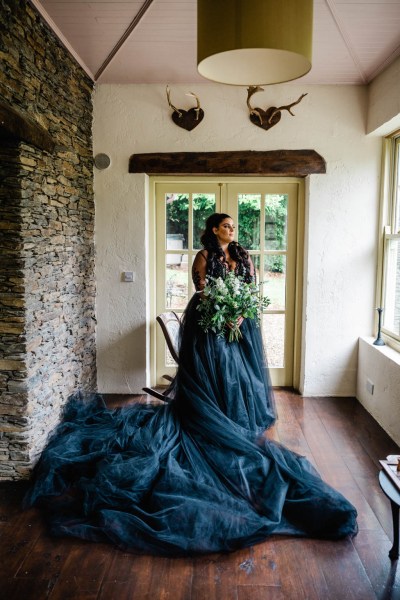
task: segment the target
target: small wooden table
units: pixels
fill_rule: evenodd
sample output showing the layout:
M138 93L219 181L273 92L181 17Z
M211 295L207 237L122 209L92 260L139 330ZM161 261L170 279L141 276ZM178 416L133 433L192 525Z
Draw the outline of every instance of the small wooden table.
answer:
M393 545L389 552L390 559L397 560L399 556L399 519L400 497L400 491L391 481L384 471L380 471L379 476L379 483L382 490L389 499L391 504L393 524Z

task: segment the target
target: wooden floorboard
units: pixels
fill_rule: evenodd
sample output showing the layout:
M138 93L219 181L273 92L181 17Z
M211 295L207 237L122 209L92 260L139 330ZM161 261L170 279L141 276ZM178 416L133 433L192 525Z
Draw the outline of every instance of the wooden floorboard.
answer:
M306 398L284 389L275 392L279 418L275 426L266 434L268 438L280 442L309 459L327 482L333 485L354 503L359 513L359 534L354 538L337 542L274 536L261 544L232 553L173 559L139 555L123 552L110 545L85 542L77 539L50 537L37 509L21 510L21 502L27 486L26 482L1 482L0 487L0 596L7 600L313 600L386 600L400 598L400 572L388 556L392 538L392 521L389 501L383 494L378 484L379 460L389 454L400 454L400 449L354 398ZM148 401L146 396L128 396L111 395L104 397L109 407Z

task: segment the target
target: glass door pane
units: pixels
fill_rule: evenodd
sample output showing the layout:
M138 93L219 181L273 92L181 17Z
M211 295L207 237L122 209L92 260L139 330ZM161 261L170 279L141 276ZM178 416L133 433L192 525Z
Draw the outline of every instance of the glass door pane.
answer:
M167 256L165 274L165 309L172 310L183 310L188 302L188 269L187 254L168 254Z
M186 306L188 299L188 268L187 255L189 231L188 223L189 219L189 211L190 195L187 191L186 193L165 193L166 226L165 230L166 232L165 247L166 251L165 270L165 308L172 310L182 309Z
M260 224L261 202L261 194L238 194L238 243L248 250L260 250Z
M264 294L268 296L271 302L267 310L281 311L285 311L286 303L286 255L274 254L264 254L264 275L263 279L264 283Z
M286 250L287 246L287 229L288 207L288 194L267 194L265 198L265 248L267 251Z
M189 194L187 193L182 194L172 193L167 193L165 196L166 218L166 249L178 248L181 249L188 249L188 227L189 205Z
M205 224L208 217L212 214L216 212L216 193L195 193L193 196L193 201L192 205L193 211L193 243L192 248L198 250L202 248L200 238L205 228Z

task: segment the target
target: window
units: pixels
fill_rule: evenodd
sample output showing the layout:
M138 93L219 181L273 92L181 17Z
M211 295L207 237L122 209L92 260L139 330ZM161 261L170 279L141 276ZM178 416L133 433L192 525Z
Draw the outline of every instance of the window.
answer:
M382 332L388 342L400 349L400 133L398 132L385 140L385 182L383 212L384 238L382 289L383 323Z

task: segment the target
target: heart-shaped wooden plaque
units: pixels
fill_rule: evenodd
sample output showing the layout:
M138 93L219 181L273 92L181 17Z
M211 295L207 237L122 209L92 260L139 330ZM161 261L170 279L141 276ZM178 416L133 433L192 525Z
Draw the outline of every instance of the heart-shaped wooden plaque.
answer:
M193 130L196 127L200 124L204 117L204 112L202 108L198 109L192 108L187 111L185 110L179 109L179 111L174 111L171 116L172 119L175 124L189 131Z
M281 118L281 112L275 107L270 107L266 110L256 107L250 115L250 119L252 123L264 129L264 130L268 130L279 122ZM273 115L274 111L277 111L274 115ZM274 116L271 118L272 115Z

